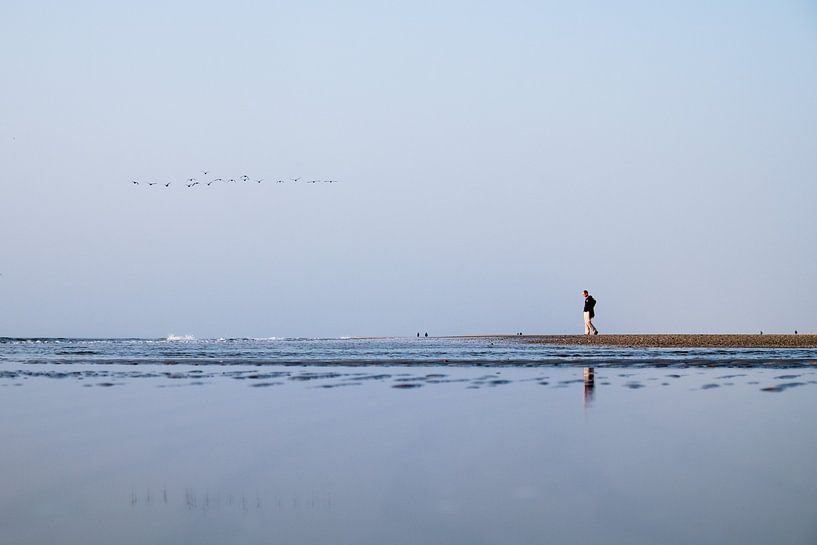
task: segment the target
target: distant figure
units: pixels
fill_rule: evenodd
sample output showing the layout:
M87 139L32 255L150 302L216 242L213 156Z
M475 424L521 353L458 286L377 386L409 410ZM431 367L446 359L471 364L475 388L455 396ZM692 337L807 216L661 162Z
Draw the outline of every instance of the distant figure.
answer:
M584 307L583 311L585 328L585 335L594 334L592 335L597 335L598 331L591 321L595 316L594 309L596 303L595 299L591 296L587 290L583 290L584 302Z
M428 336L428 334L426 331L424 335L427 339Z
M797 329L796 331L795 329L794 334L797 335L798 333Z
M420 334L418 331L416 335L418 339L419 337L420 339Z

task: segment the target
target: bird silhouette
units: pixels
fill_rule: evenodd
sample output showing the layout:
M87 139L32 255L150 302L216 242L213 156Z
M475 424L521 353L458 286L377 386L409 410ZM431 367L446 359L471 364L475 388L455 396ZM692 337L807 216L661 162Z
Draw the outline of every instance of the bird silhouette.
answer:
M185 183L186 187L191 188L200 185L207 185L208 187L218 182L236 183L237 181L248 182L254 182L260 184L264 182L265 178L256 179L244 174L237 179L233 178L226 179L222 178L217 178L209 180L200 181L194 177L188 178ZM314 179L310 180L305 180L300 177L285 179L277 179L273 182L280 184L291 182L303 182L308 184L327 183L338 183L338 180L329 179L327 180ZM141 182L132 178L129 182L133 185L146 185L150 187L157 185L162 185L166 188L169 188L173 182L151 182L147 181ZM202 170L201 172L206 176L210 171Z

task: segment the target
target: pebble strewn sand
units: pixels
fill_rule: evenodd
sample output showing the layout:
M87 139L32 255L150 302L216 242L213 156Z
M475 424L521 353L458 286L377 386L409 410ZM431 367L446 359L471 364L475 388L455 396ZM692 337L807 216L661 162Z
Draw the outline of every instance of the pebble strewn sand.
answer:
M788 334L784 335L776 334L753 335L737 334L635 334L605 335L601 334L596 336L574 335L536 335L508 336L509 339L517 339L522 342L548 344L572 345L577 344L623 346L665 347L754 347L817 348L817 334Z

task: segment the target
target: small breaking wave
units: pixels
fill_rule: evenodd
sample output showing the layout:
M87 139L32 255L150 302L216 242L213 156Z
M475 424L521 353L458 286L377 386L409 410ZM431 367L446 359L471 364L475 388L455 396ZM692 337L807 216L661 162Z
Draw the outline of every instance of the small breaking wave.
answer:
M194 341L197 339L192 335L180 335L170 334L163 339L168 342L181 341Z

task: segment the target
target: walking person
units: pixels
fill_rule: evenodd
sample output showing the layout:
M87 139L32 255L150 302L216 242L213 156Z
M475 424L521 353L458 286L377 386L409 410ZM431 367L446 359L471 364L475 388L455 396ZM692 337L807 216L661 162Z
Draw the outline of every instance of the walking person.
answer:
M597 335L598 331L591 321L595 317L594 308L596 304L596 300L591 296L587 290L583 290L584 302L584 312L583 310L585 329L585 335L591 335L589 334Z

